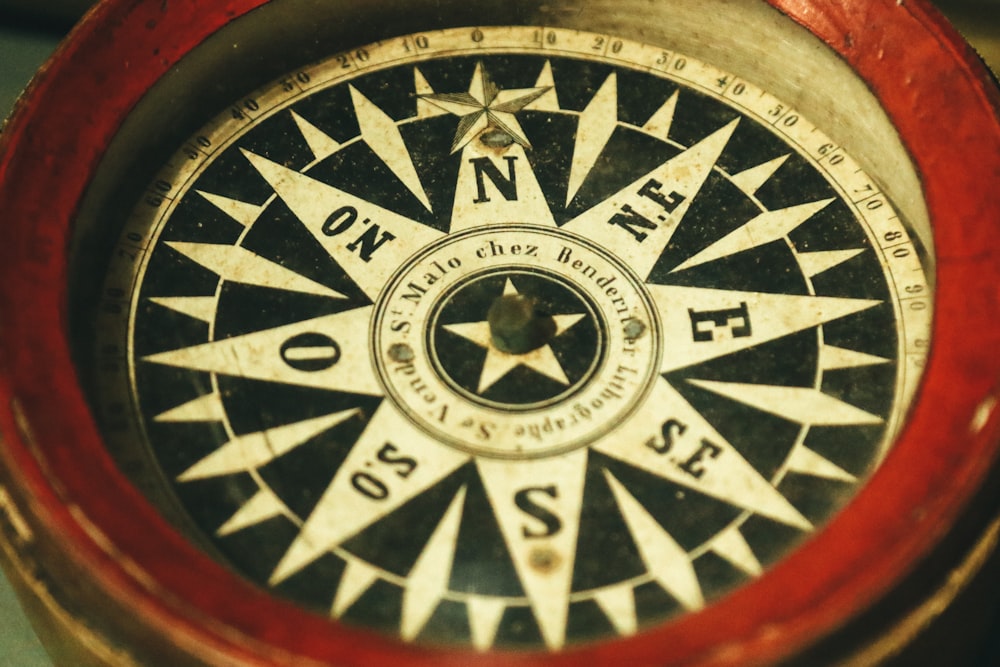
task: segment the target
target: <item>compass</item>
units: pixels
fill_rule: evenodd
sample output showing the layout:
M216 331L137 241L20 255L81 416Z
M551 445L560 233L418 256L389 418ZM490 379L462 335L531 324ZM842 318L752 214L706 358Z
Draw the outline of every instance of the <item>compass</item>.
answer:
M882 659L914 640L949 578L969 581L988 550L995 511L996 405L996 178L1000 159L996 88L934 12L920 3L858 1L835 7L801 2L614 4L377 3L371 6L274 0L177 7L109 2L84 22L29 92L5 134L0 196L8 221L3 265L4 433L2 492L10 566L38 602L56 656L114 664L391 664L423 662L577 664L581 661L721 665Z

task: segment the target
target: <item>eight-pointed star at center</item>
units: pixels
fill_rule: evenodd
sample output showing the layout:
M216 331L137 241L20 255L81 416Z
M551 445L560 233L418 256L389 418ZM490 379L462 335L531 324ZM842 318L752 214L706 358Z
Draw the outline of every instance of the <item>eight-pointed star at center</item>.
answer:
M549 91L551 87L500 90L493 82L481 63L476 65L468 93L422 94L421 98L461 119L452 146L452 153L456 152L489 127L495 127L508 134L517 143L526 148L530 148L530 143L516 118L515 114Z
M498 349L494 343L490 325L487 321L443 325L443 328L470 341L488 350L480 376L477 391L480 395L518 366L525 366L564 385L570 383L563 368L549 344L545 344L524 354L511 354ZM585 314L564 314L553 316L556 326L554 337L560 336L585 317ZM508 277L503 295L518 295L517 289Z

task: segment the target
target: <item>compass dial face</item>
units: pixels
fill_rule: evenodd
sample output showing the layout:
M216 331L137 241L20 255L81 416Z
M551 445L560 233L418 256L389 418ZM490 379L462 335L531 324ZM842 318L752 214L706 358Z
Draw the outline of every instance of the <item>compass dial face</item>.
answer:
M182 146L139 202L113 251L97 327L98 411L112 453L163 511L221 561L277 595L358 626L417 643L551 650L626 635L700 608L760 575L812 535L858 491L889 448L915 391L927 347L931 301L919 251L879 187L809 120L767 91L681 54L597 34L520 27L446 30L389 40L302 69L236 102Z

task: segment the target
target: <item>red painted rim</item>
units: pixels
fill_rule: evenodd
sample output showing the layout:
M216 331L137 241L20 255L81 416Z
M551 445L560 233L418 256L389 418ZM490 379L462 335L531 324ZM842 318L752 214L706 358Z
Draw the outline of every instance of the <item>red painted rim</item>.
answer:
M20 103L0 145L0 211L4 211L4 243L0 245L0 426L5 440L0 459L18 474L40 525L61 539L76 560L114 597L181 646L192 647L209 663L284 663L296 656L341 664L524 664L575 665L583 662L731 665L770 661L785 656L823 636L886 594L921 558L933 550L998 459L1000 417L981 410L1000 383L1000 231L1000 97L984 67L935 11L922 2L887 0L767 0L832 46L867 82L891 117L923 178L937 246L937 299L933 347L921 393L907 428L884 465L850 506L806 545L759 580L698 613L633 637L552 655L539 653L475 654L415 647L337 624L272 598L215 564L176 534L120 475L105 452L78 385L65 329L69 225L102 151L139 97L181 57L226 23L262 4L265 0L196 0L164 10L159 2L114 0L98 7L62 47Z

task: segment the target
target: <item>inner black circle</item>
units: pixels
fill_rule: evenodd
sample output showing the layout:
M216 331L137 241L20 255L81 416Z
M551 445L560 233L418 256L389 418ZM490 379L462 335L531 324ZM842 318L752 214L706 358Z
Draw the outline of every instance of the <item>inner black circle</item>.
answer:
M427 345L434 368L446 383L469 400L500 409L528 410L541 408L569 397L582 388L603 362L605 354L603 342L606 325L592 301L574 286L556 275L534 269L504 268L474 275L457 284L444 294L431 313L427 333ZM512 305L518 302L530 305L531 313L523 332L513 331L513 346L492 340L493 354L512 355L515 360L527 360L528 355L547 354L547 347L565 375L566 384L547 376L527 363L520 363L480 392L480 383L490 350L484 346L448 329L449 325L481 323L481 330L496 334L496 310L498 304ZM562 315L583 316L562 331L554 328Z

